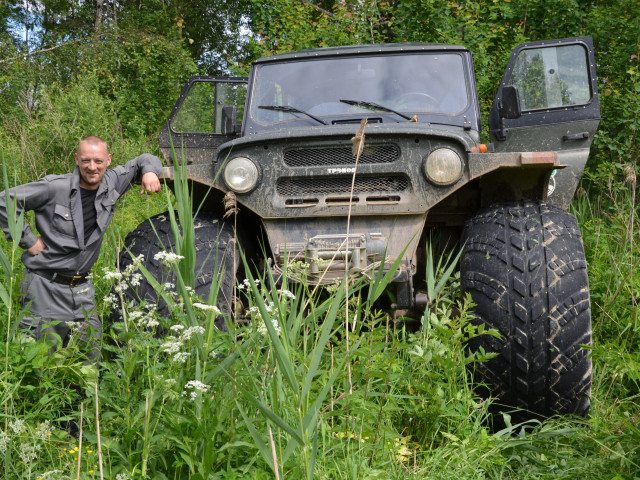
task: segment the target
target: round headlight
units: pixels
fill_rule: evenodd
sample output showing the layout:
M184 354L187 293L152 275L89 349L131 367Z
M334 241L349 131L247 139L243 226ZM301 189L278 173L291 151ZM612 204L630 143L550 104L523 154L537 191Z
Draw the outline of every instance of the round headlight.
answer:
M258 183L260 172L257 165L251 160L245 157L235 157L228 162L224 170L224 180L227 186L232 190L238 193L246 193L251 191Z
M428 155L425 161L425 173L428 180L437 185L449 185L457 181L462 174L463 163L457 152L449 148L437 148Z

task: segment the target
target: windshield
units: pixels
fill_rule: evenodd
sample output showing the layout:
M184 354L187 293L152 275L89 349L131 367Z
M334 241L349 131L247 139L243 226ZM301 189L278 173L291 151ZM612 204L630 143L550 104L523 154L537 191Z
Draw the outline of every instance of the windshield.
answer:
M384 117L385 122L407 121L401 115L437 115L454 116L466 111L469 101L462 55L452 52L420 53L312 60L302 60L258 65L255 71L251 104L249 111L250 120L263 127L283 122L301 122L311 125L339 123L364 116Z

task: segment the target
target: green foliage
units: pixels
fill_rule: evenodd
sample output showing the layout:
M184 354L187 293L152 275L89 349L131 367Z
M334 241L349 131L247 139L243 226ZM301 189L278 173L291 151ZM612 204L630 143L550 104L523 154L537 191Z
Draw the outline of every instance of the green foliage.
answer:
M614 52L618 65L611 65L602 69L600 73L601 104L603 121L594 143L598 151L598 162L628 163L637 167L640 149L639 145L640 117L640 44L623 46L614 44ZM618 75L612 76L614 67L619 71Z
M637 293L640 286L637 275L639 249L637 239L639 217L635 195L636 183L636 171L628 165L615 163L600 165L597 170L587 173L588 182L592 187L589 192L584 192L572 205L581 224L585 245L590 246L587 250L587 260L590 267L591 293L594 310L594 331L599 334L604 342L612 341L627 345L631 349L639 347L640 321L638 314L638 304Z
M65 173L72 170L75 166L74 156L80 139L89 134L99 135L108 142L114 165L123 163L138 155L144 150L155 150L156 146L150 146L144 137L123 138L123 131L113 104L98 93L98 82L95 76L90 76L67 88L63 88L58 84L49 85L44 91L37 111L33 112L26 109L18 116L0 118L0 143L3 147L5 158L12 166L9 170L11 182L17 184L36 180L47 174Z
M84 377L77 349L67 348L50 357L45 344L10 340L17 321L17 285L20 279L19 248L2 238L2 341L0 445L3 478L36 478L54 470L58 478L76 478L78 456L82 465L80 478L97 478L98 419L106 479L126 474L130 478L273 478L274 469L288 476L365 479L384 478L528 479L595 478L633 479L640 476L638 277L638 211L636 197L638 162L640 3L577 0L463 2L424 0L410 2L290 1L179 4L125 1L104 8L99 37L94 37L96 13L93 2L43 2L47 18L35 19L32 1L0 3L0 141L9 184L35 179L44 174L70 171L78 138L92 132L107 138L117 164L151 148L146 137L159 129L185 80L200 68L219 71L227 60L244 72L250 57L308 47L390 41L456 42L472 49L485 119L512 47L523 41L591 34L595 40L602 117L582 195L572 206L581 224L589 265L594 327L592 415L588 420L558 419L512 426L493 433L486 424L488 406L467 386L468 364L483 359L465 356L464 342L480 332L468 323L468 304L456 302L456 277L436 259L430 262L431 303L420 332L411 332L375 310L369 290L360 284L331 293L292 288L294 299L266 278L241 290L251 309L246 313L250 323L229 324L229 333L214 329L215 305L190 297L186 273L170 319L159 319L149 305L129 305L126 329L119 332L119 344L105 344L96 416L96 399L66 387ZM125 232L175 199L140 198L133 191L122 199L94 272L113 266ZM81 456L56 420L79 417L78 404L84 402L84 446ZM11 34L8 18L25 24L24 4L42 29L28 28L29 44ZM236 41L246 20L256 32L246 48ZM112 282L96 274L98 299L110 293ZM156 321L166 329L163 337L152 336L149 329ZM25 57L24 52L52 47L56 49ZM109 313L109 302L100 302L100 310ZM250 8L253 16L239 21Z
M357 7L351 2L321 2L320 6L312 2L302 2L293 0L274 2L254 2L252 21L257 37L252 46L254 54L261 56L308 48L353 44L379 43L389 39L387 35L389 20L385 17L390 10L388 2L358 2Z
M636 328L630 327L623 301L611 302L620 283L612 283L601 293L600 262L591 269L597 336L592 417L585 429L583 420L566 419L512 426L507 417L505 430L493 432L486 426L488 402L482 402L468 386L468 366L484 358L467 356L464 346L469 337L483 333L469 323L468 303L456 304L457 278L448 271L453 259L436 258L428 262L432 305L423 319L423 330L413 333L374 309L377 289L358 283L331 293L313 291L303 285L275 287L271 278L244 281L237 287L248 304L247 323L229 324L229 333L214 328L215 308L187 293L173 297L172 319L158 318L152 305L129 305L126 328L119 328L118 343L105 343L96 418L94 396L84 397L82 464L80 479L97 476L98 418L105 479L118 476L164 478L273 478L274 467L284 474L320 478L496 478L632 478L640 472L637 392L639 381ZM0 439L8 438L2 465L7 479L59 470L60 478L76 478L77 460L76 447L54 421L58 418L79 418L77 393L64 387L83 377L78 350L64 348L49 359L46 344L8 341L0 383L0 393L8 407ZM628 239L626 202L619 216L613 216L611 244ZM607 217L596 204L575 204L583 224ZM591 243L599 238L587 223L585 238L588 252L600 251ZM96 275L97 291L109 292L111 282L103 275ZM629 190L619 186L614 176L611 189L630 202ZM35 459L25 463L22 457L38 445ZM166 333L158 338L151 333L157 321ZM607 316L598 295L608 295ZM25 421L17 434L14 417ZM104 256L114 255L116 241ZM52 435L41 439L45 426ZM373 282L384 282L384 276L376 275ZM627 295L629 287L625 285L619 294ZM615 281L625 281L624 270ZM137 202L137 196L123 200Z
M638 303L638 293L640 289L638 273L640 253L638 242L638 224L640 220L638 213L636 194L637 166L612 162L601 164L587 173L586 184L590 186L573 204L573 209L580 222L586 248L590 279L595 347L593 353L594 365L600 364L606 371L606 376L601 379L606 398L623 399L637 394L640 383L637 352L640 346L640 323Z
M168 36L157 34L143 33L121 29L98 39L94 39L85 51L77 72L80 78L87 76L95 81L97 91L104 98L111 102L127 136L135 138L156 133L162 125L171 110L173 104L186 80L197 73L196 65L174 35Z

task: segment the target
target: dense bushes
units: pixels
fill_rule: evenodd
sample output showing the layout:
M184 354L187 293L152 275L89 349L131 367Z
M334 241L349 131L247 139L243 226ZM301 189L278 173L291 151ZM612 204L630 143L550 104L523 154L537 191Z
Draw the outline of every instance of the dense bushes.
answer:
M106 347L99 392L67 389L85 375L72 347L49 358L40 344L11 342L16 320L16 290L20 277L19 249L2 239L4 292L0 313L3 370L0 374L0 465L5 478L75 478L80 464L80 478L98 478L99 463L108 478L273 478L273 472L320 478L601 478L630 479L640 476L640 411L636 397L640 386L639 268L637 187L640 108L639 36L640 3L560 0L519 2L420 2L253 2L251 55L354 42L411 41L453 42L468 46L474 55L484 119L511 49L520 41L591 34L595 40L603 118L580 194L571 207L581 223L589 264L594 326L592 415L587 421L568 419L514 426L505 418L506 429L494 433L486 427L487 406L467 386L463 343L471 332L464 306L456 307L456 280L452 278L440 302L425 315L422 332L407 332L371 309L359 288L322 298L301 287L292 297L266 279L239 292L253 309L247 313L256 323L271 310L280 330L233 324L229 334L212 329L212 309L203 300L181 295L171 318L158 319L147 305L129 304L128 333L121 334L122 349ZM100 36L94 36L90 14L76 30L60 31L56 41L38 45L55 49L27 57L25 47L0 23L0 158L12 184L70 170L79 137L95 133L108 140L116 164L156 148L155 136L187 77L199 71L191 52L211 52L216 46L202 43L195 26L164 2L136 2L135 16L105 23ZM98 298L107 297L113 284L102 268L112 270L124 235L144 218L172 205L131 194L122 199L94 272ZM72 413L82 400L85 407L83 453L56 421ZM246 72L245 50L225 49L235 69ZM155 338L146 327L153 322L162 322L173 338ZM111 305L101 300L105 318ZM351 326L345 326L347 307Z

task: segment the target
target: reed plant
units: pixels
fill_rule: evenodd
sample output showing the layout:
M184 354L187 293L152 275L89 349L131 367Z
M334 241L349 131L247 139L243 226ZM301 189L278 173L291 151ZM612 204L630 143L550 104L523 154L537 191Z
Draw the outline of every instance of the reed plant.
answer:
M592 194L580 198L573 207L581 223L589 257L594 316L594 382L591 417L585 420L568 418L512 424L508 415L503 418L504 430L492 431L488 420L490 400L481 399L469 385L468 366L485 359L482 355L469 356L464 346L471 337L487 333L471 323L473 304L458 295L457 255L428 255L426 277L430 301L417 330L379 310L377 301L394 271L369 271L370 278L344 279L332 288L315 289L299 277L278 282L267 272L253 271L245 261L246 278L236 284L238 298L246 307L244 316L226 314L227 332L215 328L221 313L216 304L218 284L203 299L194 294L188 247L166 266L180 279L175 290L158 282L154 285L170 306L170 316L160 317L155 306L140 301L125 304L127 329L119 329L114 342L105 342L97 394L83 398L65 386L83 377L81 352L72 347L49 357L45 345L10 338L17 321L17 283L20 276L19 247L3 239L2 328L5 345L0 384L0 466L4 478L132 479L346 478L526 479L591 478L632 479L640 475L640 416L638 339L631 296L639 287L634 273L638 242L630 236L632 191L627 187L612 206L610 197ZM93 275L97 291L107 298L113 281L97 273L115 262L114 253L128 212L122 212L105 242L106 248ZM173 228L187 244L193 225L183 219L193 207L186 188L178 188L175 197L165 196L166 209L179 212L171 218ZM82 444L67 435L56 421L61 418L83 420ZM184 185L186 176L179 170L174 181ZM110 303L99 298L101 310L108 312ZM143 206L137 198L122 200ZM20 231L17 215L12 228Z

